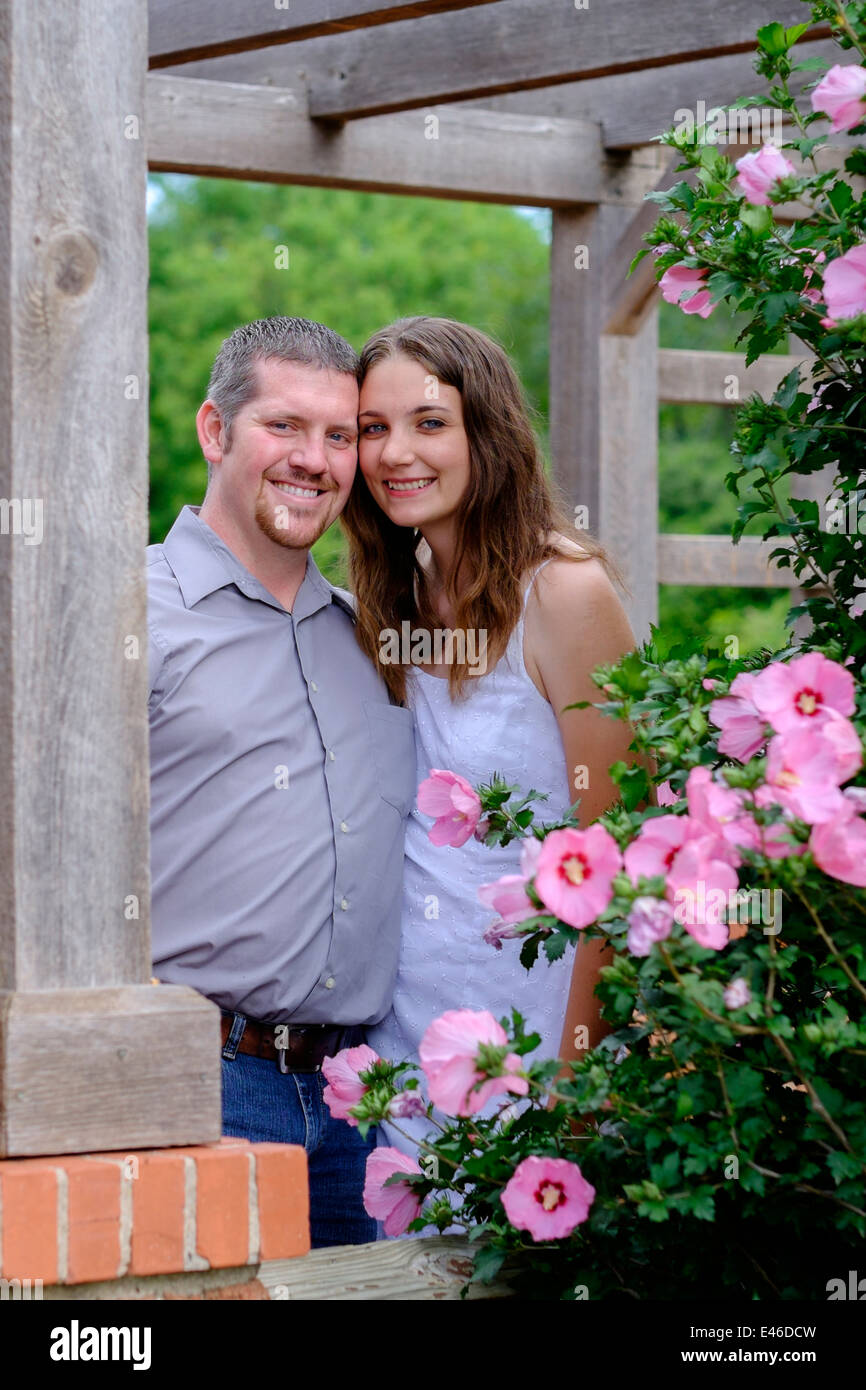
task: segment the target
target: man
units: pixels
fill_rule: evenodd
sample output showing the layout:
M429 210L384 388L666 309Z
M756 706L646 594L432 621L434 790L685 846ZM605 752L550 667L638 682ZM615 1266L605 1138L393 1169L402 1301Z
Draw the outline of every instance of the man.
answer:
M353 483L357 462L358 357L347 343L321 324L274 317L239 327L221 346L197 420L199 441L210 470L204 505L184 507L163 544L148 549L153 955L158 979L195 987L222 1008L223 1130L252 1140L302 1143L308 1152L313 1246L360 1243L377 1237L361 1199L367 1155L376 1141L330 1115L323 1101L322 1059L364 1041L364 1025L378 1021L389 1008L398 959L403 833L416 786L411 712L390 703L386 686L355 640L351 596L325 582L308 550L342 511Z

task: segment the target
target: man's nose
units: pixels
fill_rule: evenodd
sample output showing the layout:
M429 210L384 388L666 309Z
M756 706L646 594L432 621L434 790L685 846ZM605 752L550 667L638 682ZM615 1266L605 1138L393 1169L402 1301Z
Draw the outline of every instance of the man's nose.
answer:
M310 473L322 474L328 468L328 460L324 436L308 435L295 441L288 455L289 464Z

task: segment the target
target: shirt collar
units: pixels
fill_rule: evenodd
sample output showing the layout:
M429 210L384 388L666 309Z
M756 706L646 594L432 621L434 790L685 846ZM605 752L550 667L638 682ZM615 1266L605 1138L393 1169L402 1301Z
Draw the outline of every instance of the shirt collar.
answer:
M283 611L283 606L238 559L222 539L199 517L200 507L185 505L163 543L163 551L177 580L185 606L189 609L210 593L233 583L246 597L264 602ZM308 552L304 579L296 596L292 613L296 622L333 602L355 619L350 595L338 590L325 579Z

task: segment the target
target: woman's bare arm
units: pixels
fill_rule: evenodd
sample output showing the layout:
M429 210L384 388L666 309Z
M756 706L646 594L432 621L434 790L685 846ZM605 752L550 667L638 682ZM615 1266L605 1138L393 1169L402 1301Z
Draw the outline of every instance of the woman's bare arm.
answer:
M607 773L610 764L636 756L628 750L634 734L629 725L601 714L597 709L567 710L563 707L581 699L597 703L604 697L589 675L596 666L614 662L637 645L624 609L600 561L552 560L540 573L528 601L524 649L528 672L549 700L559 723L573 800L580 796L579 824L584 829L618 799L618 789ZM565 1061L574 1060L586 1047L593 1048L611 1029L599 1019L600 1005L593 993L602 967L613 960L613 949L599 941L581 940L575 953L559 1055Z

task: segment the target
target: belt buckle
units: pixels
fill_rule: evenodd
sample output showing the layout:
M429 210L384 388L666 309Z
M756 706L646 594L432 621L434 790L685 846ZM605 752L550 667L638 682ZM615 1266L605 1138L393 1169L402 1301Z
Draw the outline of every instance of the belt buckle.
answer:
M290 1025L277 1025L275 1031L275 1047L278 1053L279 1070L284 1075L289 1073L289 1069L286 1063L286 1053L289 1049L290 1045ZM281 1034L281 1041L277 1040Z

